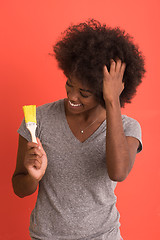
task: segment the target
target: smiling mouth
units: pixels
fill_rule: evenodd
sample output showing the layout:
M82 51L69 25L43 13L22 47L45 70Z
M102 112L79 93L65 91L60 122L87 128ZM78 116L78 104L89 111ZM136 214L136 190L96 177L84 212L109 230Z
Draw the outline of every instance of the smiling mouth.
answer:
M83 105L81 104L73 104L69 99L69 104L73 107L79 107Z

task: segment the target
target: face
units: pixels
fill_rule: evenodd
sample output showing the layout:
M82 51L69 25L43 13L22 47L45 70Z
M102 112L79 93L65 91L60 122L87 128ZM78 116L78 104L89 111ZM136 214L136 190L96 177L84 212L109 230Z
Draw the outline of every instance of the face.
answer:
M66 90L68 99L67 100L67 109L70 113L77 114L78 114L91 111L100 106L99 102L98 104L91 90L84 86L74 77L71 78L66 80Z

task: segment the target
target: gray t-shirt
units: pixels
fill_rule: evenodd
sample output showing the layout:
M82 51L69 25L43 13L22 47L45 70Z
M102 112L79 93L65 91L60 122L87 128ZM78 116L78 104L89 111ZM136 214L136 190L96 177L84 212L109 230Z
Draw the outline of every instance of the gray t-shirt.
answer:
M105 148L106 142L106 120L100 126L85 142L81 143L73 134L69 127L65 114L64 99L55 102L43 105L37 108L37 127L36 134L39 138L47 155L48 161L48 165L45 174L39 184L39 188L37 200L34 210L32 212L30 220L30 236L35 239L52 240L120 240L119 219L119 213L116 207L116 198L114 191L117 183L110 179L107 172L106 161L106 152ZM132 118L122 115L124 130L126 136L131 136L137 138L140 142L138 152L142 150L141 132L141 128L138 122ZM26 129L24 119L18 131L18 133L31 142L30 132Z

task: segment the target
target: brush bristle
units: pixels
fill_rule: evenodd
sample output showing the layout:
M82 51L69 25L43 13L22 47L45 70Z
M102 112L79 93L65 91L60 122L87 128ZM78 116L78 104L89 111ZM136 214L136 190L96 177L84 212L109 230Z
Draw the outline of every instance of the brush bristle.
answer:
M36 120L36 105L26 105L28 106L23 106L24 115L25 117L25 121L26 123L31 122L36 122L34 123L38 122Z

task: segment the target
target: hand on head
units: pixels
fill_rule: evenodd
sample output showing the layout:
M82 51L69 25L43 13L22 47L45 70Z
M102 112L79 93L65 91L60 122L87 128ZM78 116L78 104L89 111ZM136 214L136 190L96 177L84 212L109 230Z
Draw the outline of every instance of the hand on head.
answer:
M104 66L103 71L104 75L103 80L103 97L105 101L113 102L119 100L119 97L122 92L124 88L124 82L122 82L125 69L126 65L124 62L123 64L119 58L116 62L113 60L111 60L110 70L109 72L106 66Z

